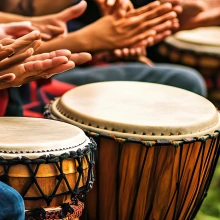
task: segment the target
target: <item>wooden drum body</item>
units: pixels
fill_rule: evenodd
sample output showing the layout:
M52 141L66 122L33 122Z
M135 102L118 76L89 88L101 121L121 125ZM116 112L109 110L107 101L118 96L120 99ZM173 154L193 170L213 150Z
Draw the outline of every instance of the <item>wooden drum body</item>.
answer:
M162 56L166 58L173 63L181 64L192 67L198 70L203 76L205 78L208 89L208 94L209 98L215 105L220 106L220 57L220 45L219 41L220 37L220 27L205 27L187 31L181 31L172 36L167 37L164 41L159 48L159 51Z
M83 128L88 134L96 139L98 143L98 152L96 156L95 182L94 187L87 196L87 212L83 219L118 220L136 219L141 220L147 219L152 220L168 219L177 220L193 219L198 211L207 193L219 155L219 137L220 119L219 114L211 102L202 97L190 92L172 87L148 83L132 82L107 82L105 83L96 83L78 87L68 92L53 102L48 109L47 116L58 118Z
M95 143L88 138L86 136L82 130L74 126L61 122L43 119L25 118L0 118L0 179L14 188L23 196L25 204L26 214L26 219L32 219L33 214L38 217L43 213L41 209L46 208L43 212L46 215L40 219L46 219L50 217L53 209L54 219L60 219L60 217L72 216L72 219L81 215L84 205L80 200L90 189L94 179L92 171L92 167L94 163L94 157ZM59 206L66 206L65 210L66 214L62 216L63 209ZM70 208L75 209L75 214L69 213Z

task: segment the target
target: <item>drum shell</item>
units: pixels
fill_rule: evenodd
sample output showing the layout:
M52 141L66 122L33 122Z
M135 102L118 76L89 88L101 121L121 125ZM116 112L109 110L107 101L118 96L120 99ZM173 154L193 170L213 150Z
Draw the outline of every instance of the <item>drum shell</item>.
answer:
M38 164L29 164L31 165L23 164L18 164L16 165L12 165L6 175L5 168L9 166L0 165L0 178L4 178L5 182L11 186L18 191L21 195L24 195L25 208L26 210L30 210L36 208L43 207L41 208L52 207L57 207L64 203L69 202L71 197L70 193L67 193L69 190L64 180L62 180L56 194L66 193L66 195L60 195L53 198L49 206L46 203L44 199L42 199L36 197L41 197L41 193L36 186L36 184L32 184L30 188L25 195L24 194L32 180L32 171L34 172ZM36 174L36 180L40 188L46 196L51 196L59 180L60 172L55 163L48 163L46 164L40 164L38 170ZM70 158L63 160L62 165L62 170L65 175L68 182L71 188L74 189L76 185L78 178L79 178L79 182L78 186L79 188L85 186L87 182L89 173L89 165L85 157L82 158L83 176L79 177L79 172L77 171L79 164L77 159ZM34 200L29 199L29 197L35 198ZM60 165L60 162L57 163Z
M105 219L112 220L118 219L122 220L129 219L178 219L182 220L187 219L192 219L198 211L203 200L206 195L218 158L219 146L219 141L218 134L211 138L189 141L184 141L180 143L158 144L151 142L134 141L118 139L100 135L98 138L96 133L98 145L98 152L96 160L95 179L96 179L94 188L88 193L83 219Z
M220 106L220 94L219 90L220 86L220 65L219 61L220 57L219 54L215 53L211 53L207 51L201 52L197 52L192 49L187 45L187 47L185 48L179 48L178 46L178 42L176 39L173 44L171 44L165 41L159 46L158 50L163 60L166 59L166 62L170 62L172 63L184 65L194 68L200 72L204 78L205 80L208 91L208 99L212 102L218 107ZM198 47L202 47L199 44Z

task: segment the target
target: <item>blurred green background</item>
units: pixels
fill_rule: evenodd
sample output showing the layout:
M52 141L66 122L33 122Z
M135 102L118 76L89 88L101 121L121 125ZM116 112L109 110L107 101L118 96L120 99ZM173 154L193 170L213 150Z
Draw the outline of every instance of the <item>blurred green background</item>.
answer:
M195 220L220 220L220 159L218 162L218 165L215 171L213 179L207 196L205 199L199 212L197 215Z

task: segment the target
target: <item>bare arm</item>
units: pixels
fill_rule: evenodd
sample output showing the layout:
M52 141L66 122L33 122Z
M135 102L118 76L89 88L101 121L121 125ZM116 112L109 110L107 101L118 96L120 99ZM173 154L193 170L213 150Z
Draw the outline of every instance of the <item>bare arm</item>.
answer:
M170 23L167 27L167 21L173 20L176 16L176 13L172 11L172 7L170 4L158 5L158 2L154 2L141 9L134 12L128 13L127 17L116 19L113 15L105 16L93 23L75 32L69 34L64 38L60 38L54 39L48 42L43 43L39 50L41 52L55 50L53 49L67 48L73 52L85 51L92 52L96 52L106 50L110 50L128 47L141 42L155 35L157 31L165 29L170 29Z
M25 16L17 15L5 12L0 11L0 19L1 23L17 22L30 20L30 18Z

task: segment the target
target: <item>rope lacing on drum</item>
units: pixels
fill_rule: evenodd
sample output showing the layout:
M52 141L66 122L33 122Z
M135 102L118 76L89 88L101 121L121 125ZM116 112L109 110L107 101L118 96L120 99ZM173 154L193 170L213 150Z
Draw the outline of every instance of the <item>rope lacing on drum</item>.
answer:
M3 182L8 183L8 176L10 169L13 165L21 164L26 165L31 175L30 177L30 182L25 189L21 194L24 200L35 200L44 199L47 205L49 206L53 198L56 197L70 194L72 198L80 194L80 198L83 198L91 188L93 184L94 180L93 169L95 163L94 160L94 153L97 147L93 139L92 138L90 143L82 150L80 149L76 151L70 151L69 154L65 153L59 156L56 156L51 154L46 156L42 156L36 159L30 159L26 157L10 159L6 159L0 156L0 165L2 165L4 169L4 174L0 178ZM45 195L43 191L38 183L37 174L41 164L49 164L54 163L56 167L60 174L56 177L57 181L56 185L51 195ZM63 171L63 161L70 158L76 160L78 164L77 170L78 174L78 177L74 188L72 189L67 179L66 175ZM40 196L34 197L30 197L26 196L32 185L35 185L39 192ZM62 181L64 181L68 190L68 191L57 194L57 191ZM88 177L84 176L83 160L86 160L88 165ZM78 187L81 181L83 186ZM36 165L34 169L33 164Z
M74 211L74 210L70 205L69 203L65 203L61 205L62 209L62 218L65 218L67 215L67 213L71 213L71 215Z

